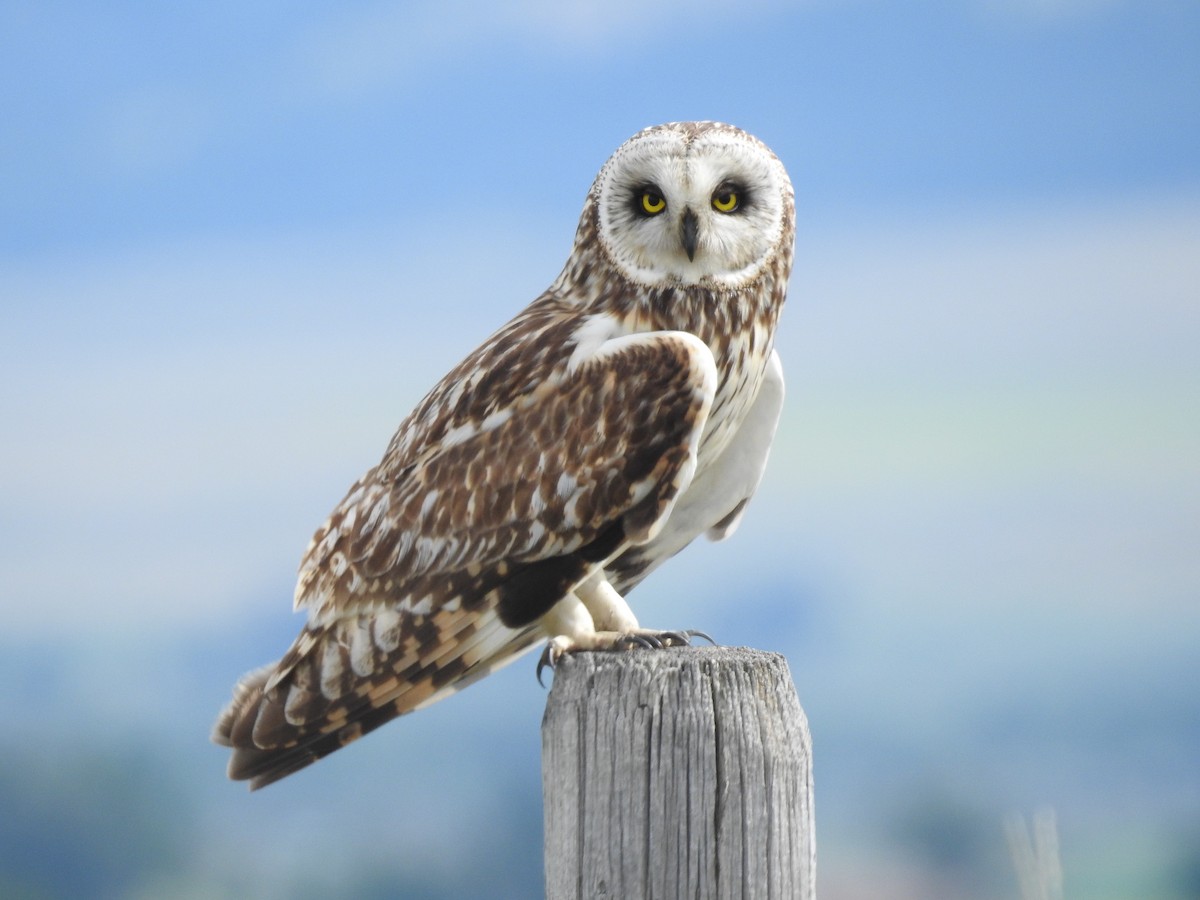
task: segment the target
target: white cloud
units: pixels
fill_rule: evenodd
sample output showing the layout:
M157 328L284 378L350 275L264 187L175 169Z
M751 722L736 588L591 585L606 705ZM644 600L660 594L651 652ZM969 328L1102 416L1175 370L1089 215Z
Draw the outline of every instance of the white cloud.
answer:
M464 269L411 233L312 235L284 240L199 241L145 249L122 259L52 260L10 267L0 277L0 295L10 298L8 351L0 363L0 410L18 439L0 444L0 526L3 605L13 626L43 628L47 621L82 626L102 609L109 623L156 627L223 614L277 578L286 585L308 536L356 476L377 460L394 426L444 370L501 322L508 309L529 299L558 273L543 248L530 246L510 215L502 232L479 216L477 236L445 228L476 249L478 268ZM490 288L489 274L512 286L512 296Z
M494 228L478 217L479 233L460 235L453 247L358 233L276 241L176 245L115 262L31 264L0 276L0 294L20 298L10 319L13 348L0 364L1 402L10 439L0 449L4 607L8 629L92 627L98 611L119 627L168 627L224 615L266 585L284 593L307 537L350 482L380 454L392 428L443 370L554 277L565 240L534 229ZM1194 350L1200 204L1150 204L894 226L805 229L781 341L790 383L788 418L754 517L775 523L781 541L803 540L867 592L954 593L998 545L993 510L1007 509L1011 555L1023 556L1024 590L1045 593L1071 575L1055 559L1103 561L1080 585L1143 584L1161 598L1197 574L1171 534L1200 519L1194 460L1200 457L1200 380ZM744 544L692 555L694 569L756 552ZM448 257L469 244L483 263L467 272ZM933 574L923 556L934 536L947 542ZM763 566L793 554L768 543Z
M591 0L575 3L534 0L505 4L459 0L445 3L376 4L366 8L356 7L338 20L324 22L303 34L291 54L292 62L320 92L335 97L353 96L402 84L408 79L429 79L436 72L450 70L485 47L490 55L507 46L523 55L561 57L612 50L624 46L652 46L663 40L669 28L678 33L681 23L700 28L717 16L728 15L729 6L719 0L662 0L650 3L628 0ZM790 5L778 0L755 0L739 5L738 14L742 20Z
M1080 665L1099 664L1106 653L1128 656L1130 646L1152 647L1172 633L1195 633L1200 560L1193 551L1200 528L1200 360L1193 351L1200 323L1194 285L1200 284L1200 205L1194 200L1015 213L989 219L976 212L958 222L914 222L804 234L780 344L789 376L789 410L755 514L784 524L763 559L800 560L792 577L803 584L814 561L837 582L828 591L850 599L835 614L855 636L855 653L911 664L910 638L929 642L932 682L955 652L973 654L978 672L1066 655ZM967 678L964 693L979 686Z
M310 86L332 97L353 95L393 85L419 73L423 79L429 77L431 68L437 70L455 62L498 25L498 5L416 3L412 4L377 4L349 12L339 20L324 22L307 30L299 39L292 53L292 60L298 71L307 75Z
M980 0L981 7L987 12L997 17L1011 20L1038 23L1047 23L1068 21L1095 16L1126 5L1126 0Z
M97 142L99 159L111 172L130 173L160 172L190 162L201 152L216 125L206 98L196 91L186 90L176 85L159 84L142 86L115 97L99 113Z
M344 9L341 18L324 21L309 29L294 47L293 60L319 90L332 96L351 96L401 84L407 79L428 79L434 71L452 69L485 46L490 54L507 45L523 55L560 57L618 51L623 48L651 48L680 39L730 17L730 5L722 0L589 0L564 4L555 0L526 0L505 4L481 3L476 0L453 0L449 2L383 3ZM1122 0L976 0L981 9L999 19L1039 22L1073 20L1117 7ZM738 5L736 15L743 28L764 26L761 20L781 12L834 6L857 7L866 15L880 0L749 0Z

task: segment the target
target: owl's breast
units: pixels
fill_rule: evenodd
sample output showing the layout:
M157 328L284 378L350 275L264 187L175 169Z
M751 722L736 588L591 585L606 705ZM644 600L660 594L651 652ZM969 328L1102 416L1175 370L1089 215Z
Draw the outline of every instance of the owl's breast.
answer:
M753 326L716 342L710 341L719 374L718 387L699 446L697 472L702 471L722 453L743 422L760 391L772 349L772 332L764 326Z

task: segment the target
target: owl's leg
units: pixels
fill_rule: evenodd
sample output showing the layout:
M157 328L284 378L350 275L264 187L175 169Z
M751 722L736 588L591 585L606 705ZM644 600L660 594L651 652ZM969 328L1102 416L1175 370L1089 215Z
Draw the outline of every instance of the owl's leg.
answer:
M597 622L588 606L595 606L604 618L600 619L605 625L617 620L611 616L620 616L620 610L611 611L599 606L594 602L585 604L580 594L591 596L581 585L555 604L540 620L539 624L550 638L538 670L547 665L553 666L564 653L586 650L612 649L628 636L628 632L608 629L597 630ZM619 600L626 617L624 623L637 630L636 620L615 590L608 586L608 590Z
M538 622L550 638L540 658L536 672L539 683L542 682L542 671L546 667L554 668L565 653L580 650L599 648L601 636L597 633L592 615L576 593L572 592L561 598Z
M640 627L637 619L621 594L612 586L603 570L598 570L574 590L574 595L578 597L590 614L596 630L596 646L588 649L629 649L638 647L658 648L688 644L691 636L708 636L696 631L657 630Z
M541 626L551 636L536 669L540 683L542 670L548 666L553 668L565 653L587 650L622 650L638 648L655 649L690 644L690 638L698 636L713 642L709 636L697 630L663 631L642 628L625 600L609 583L602 570L598 570L541 618Z
M574 593L588 610L596 627L603 630L621 633L631 633L639 628L638 620L625 600L608 581L603 569L597 569L589 578L576 588Z
M622 595L613 587L602 570L597 570L588 580L575 589L575 593L581 600L591 615L599 634L614 634L619 636L608 649L628 649L634 647L659 648L673 646L688 645L692 636L700 636L712 642L710 638L702 632L694 630L659 630L640 627L637 619Z

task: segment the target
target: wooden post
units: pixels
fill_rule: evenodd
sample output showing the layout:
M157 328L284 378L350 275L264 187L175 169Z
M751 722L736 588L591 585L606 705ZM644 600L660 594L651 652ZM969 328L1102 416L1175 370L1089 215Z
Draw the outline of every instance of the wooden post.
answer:
M558 663L542 726L546 897L550 900L726 899L789 900L814 897L815 855L810 734L783 656L749 649L689 647L672 649L570 654Z

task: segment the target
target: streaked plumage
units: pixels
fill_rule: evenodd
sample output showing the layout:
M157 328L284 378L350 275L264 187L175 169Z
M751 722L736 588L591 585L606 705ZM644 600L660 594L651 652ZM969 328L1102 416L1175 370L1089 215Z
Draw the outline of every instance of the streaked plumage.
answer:
M782 403L783 380L773 340L791 266L794 227L791 185L781 164L764 145L738 129L715 123L676 123L644 130L621 146L603 167L586 199L571 257L553 285L440 381L400 426L380 463L359 480L314 536L302 560L294 603L309 614L306 626L280 662L243 677L214 731L214 741L233 747L229 776L261 787L306 765L401 714L442 699L550 637L550 658L574 649L610 647L640 628L621 595L700 533L719 539L732 531L759 482Z

